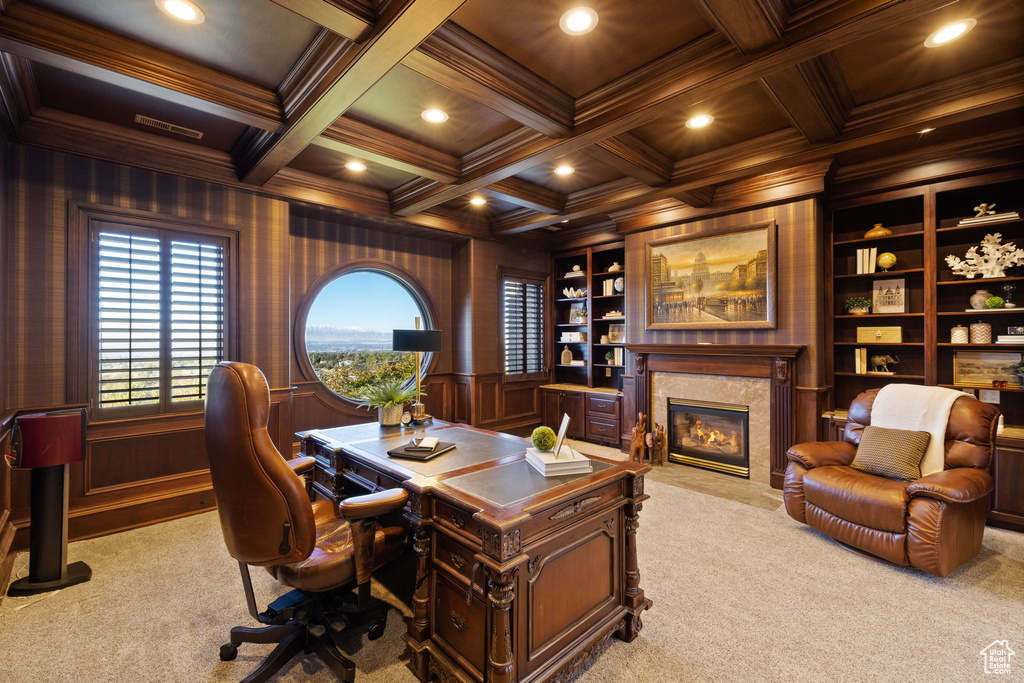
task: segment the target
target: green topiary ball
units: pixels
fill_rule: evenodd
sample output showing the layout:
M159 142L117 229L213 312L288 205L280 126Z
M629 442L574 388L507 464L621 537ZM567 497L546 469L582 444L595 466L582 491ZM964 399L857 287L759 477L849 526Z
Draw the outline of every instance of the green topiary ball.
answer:
M1004 298L997 296L991 296L986 301L986 307L996 309L1003 308L1005 303Z
M548 451L552 450L555 444L556 436L555 432L547 426L542 426L535 429L532 433L532 442L534 447L541 451Z

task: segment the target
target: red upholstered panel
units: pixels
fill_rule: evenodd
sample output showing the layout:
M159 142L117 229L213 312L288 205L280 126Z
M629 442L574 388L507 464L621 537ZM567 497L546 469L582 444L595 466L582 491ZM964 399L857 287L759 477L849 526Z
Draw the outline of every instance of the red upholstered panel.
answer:
M57 414L47 414L43 413L19 416L16 421L21 433L22 447L22 456L19 467L35 468L66 464L82 460L83 417L81 413L77 411Z

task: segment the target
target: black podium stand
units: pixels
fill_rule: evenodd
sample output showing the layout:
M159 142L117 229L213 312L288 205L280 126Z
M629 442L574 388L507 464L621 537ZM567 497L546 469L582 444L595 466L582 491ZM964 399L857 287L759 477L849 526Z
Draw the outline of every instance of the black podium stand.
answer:
M80 411L63 411L59 413L28 415L18 418L16 440L21 442L15 466L31 467L31 518L29 576L12 582L8 590L8 596L24 596L50 591L88 581L93 573L85 562L67 563L69 484L69 463L82 460L86 417L84 409ZM74 418L81 421L80 431L75 439L75 426L71 422Z

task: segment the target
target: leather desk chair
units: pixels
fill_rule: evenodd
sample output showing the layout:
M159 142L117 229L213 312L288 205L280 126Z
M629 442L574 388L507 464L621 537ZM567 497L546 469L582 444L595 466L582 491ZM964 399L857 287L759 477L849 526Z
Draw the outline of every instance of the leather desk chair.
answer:
M350 627L368 628L371 640L384 633L388 605L370 596L371 571L400 554L405 544L405 532L399 527L381 528L372 518L403 507L408 495L402 488L346 499L335 508L331 501L310 502L297 470L309 469L311 457L286 461L273 444L266 429L270 403L267 382L258 367L242 363L222 362L210 372L205 413L205 439L224 540L229 553L239 562L249 613L266 627L260 628L235 627L220 653L221 660L234 660L240 642L279 644L246 682L265 681L300 652L314 652L347 682L354 679L354 664L340 652L331 635ZM257 611L248 565L262 566L280 582L295 589L274 601L262 614ZM357 594L344 589L356 585Z
M953 403L947 423L944 450L944 470L912 481L892 480L850 468L865 426L871 425L871 413L878 389L860 393L850 406L843 441L797 444L786 453L789 461L784 483L784 502L789 516L826 534L845 545L900 566L910 566L941 578L980 552L993 481L988 471L992 457L998 409L965 394Z

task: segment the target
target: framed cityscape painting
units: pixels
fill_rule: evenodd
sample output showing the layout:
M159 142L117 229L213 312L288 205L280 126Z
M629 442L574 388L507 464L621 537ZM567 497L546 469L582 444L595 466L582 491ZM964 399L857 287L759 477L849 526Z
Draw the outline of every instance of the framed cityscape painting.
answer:
M646 265L647 329L747 329L776 327L776 223L770 222L666 238L648 243Z

